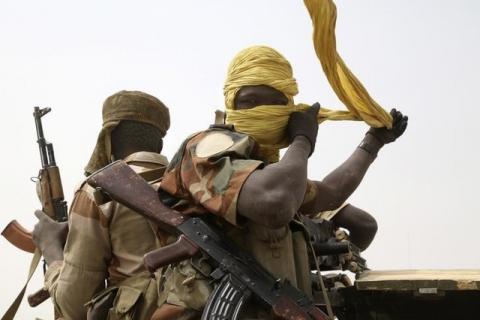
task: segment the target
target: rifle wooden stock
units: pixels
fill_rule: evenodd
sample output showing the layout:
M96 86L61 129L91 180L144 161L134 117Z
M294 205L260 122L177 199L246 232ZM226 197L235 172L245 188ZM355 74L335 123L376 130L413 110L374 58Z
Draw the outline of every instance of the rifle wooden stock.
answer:
M33 254L36 248L35 244L33 242L32 238L32 234L23 227L16 220L12 220L5 228L2 232L1 235L5 237L8 241L16 247L22 250Z
M153 221L164 231L171 234L178 234L179 232L176 227L184 222L186 218L178 212L167 207L162 203L156 190L149 185L144 179L137 174L123 161L119 160L105 167L90 177L87 181L91 186L101 189L110 196L110 198L123 204L133 210L140 213L149 219Z

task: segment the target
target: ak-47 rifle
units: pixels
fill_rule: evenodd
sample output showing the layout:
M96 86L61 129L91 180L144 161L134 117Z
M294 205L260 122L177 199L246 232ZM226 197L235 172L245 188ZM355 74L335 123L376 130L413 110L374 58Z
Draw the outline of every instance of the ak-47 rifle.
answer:
M88 178L88 183L94 187L99 188L114 200L121 203L156 223L163 231L179 236L178 240L173 244L163 247L145 255L144 261L149 271L154 271L160 267L187 259L201 253L208 257L210 265L214 266L210 276L216 283L216 287L211 295L202 315L203 320L237 319L244 305L251 297L271 308L273 314L277 319L294 320L306 320L310 319L323 320L329 319L306 295L288 283L274 277L268 272L249 254L235 245L218 230L202 218L183 215L163 204L158 194L149 184L122 161L117 161L102 169Z
M360 249L348 239L348 235L342 230L336 228L333 222L321 219L311 219L306 217L302 217L302 222L306 228L309 234L312 248L316 255L310 260L317 259L320 267L322 271L333 270L348 270L358 275L367 269L366 260L361 256ZM316 266L313 260L312 269L315 270Z
M68 220L67 207L63 192L59 169L56 164L54 152L52 143L47 142L44 136L41 118L52 110L49 108L44 108L34 107L33 117L34 116L37 135L37 142L39 147L41 162L41 168L38 175L38 182L40 190L40 198L42 206L42 210L51 218L59 222L64 222ZM34 253L36 248L32 240L32 234L24 228L14 219L6 227L1 234L11 243L18 248L27 252ZM49 297L48 291L42 289L31 295L27 298L31 307L35 306L39 304Z

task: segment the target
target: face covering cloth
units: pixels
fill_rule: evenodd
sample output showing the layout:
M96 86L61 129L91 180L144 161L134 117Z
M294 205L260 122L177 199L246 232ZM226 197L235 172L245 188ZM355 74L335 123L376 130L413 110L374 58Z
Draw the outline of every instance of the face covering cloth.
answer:
M236 130L251 135L260 145L260 149L267 153L268 161L278 161L278 149L288 146L285 135L285 128L291 113L295 111L304 111L309 106L304 104L295 104L293 98L298 92L298 87L289 61L274 49L266 46L253 46L240 51L234 58L229 66L225 83L224 90L227 123L235 125ZM332 0L304 0L305 4L311 17L314 29L313 37L314 47L325 74L332 88L338 97L348 109L343 111L332 110L322 107L318 116L319 124L325 120L361 120L373 127L384 127L391 128L392 120L390 114L374 101L360 82L347 67L336 50L335 26L336 20L336 8ZM283 93L288 99L288 106L260 106L247 110L234 110L234 104L236 95L243 86L267 85Z

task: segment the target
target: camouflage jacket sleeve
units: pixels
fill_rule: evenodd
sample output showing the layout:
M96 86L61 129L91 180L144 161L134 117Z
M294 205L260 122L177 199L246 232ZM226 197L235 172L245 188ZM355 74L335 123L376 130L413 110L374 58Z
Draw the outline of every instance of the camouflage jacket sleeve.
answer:
M306 213L302 212L303 208L307 211L309 210L305 208L314 206L317 197L321 196L319 189L315 181L309 180L307 178L307 187L303 202L300 208L300 213L304 214ZM325 220L330 220L348 204L348 202L346 202L333 210L329 210L311 213L306 214L312 218L321 218Z
M318 188L315 183L316 182L307 179L307 186L304 198L302 204L300 208L300 212L302 211L302 207L312 205L318 195Z
M98 292L104 288L107 275L107 266L110 259L110 248L109 235L105 218L100 212L91 194L84 190L86 185L76 192L72 205L69 218L69 231L64 251L64 259L63 264L54 264L50 266L45 278L45 286L49 291L56 309L67 319L86 319L86 309L84 305Z
M262 161L251 159L251 155L255 147L255 142L247 136L230 130L212 129L195 135L184 142L167 169L161 185L162 189L181 200L176 208L186 214L191 213L204 213L208 212L222 217L232 224L237 225L237 200L242 187L251 172L263 165Z

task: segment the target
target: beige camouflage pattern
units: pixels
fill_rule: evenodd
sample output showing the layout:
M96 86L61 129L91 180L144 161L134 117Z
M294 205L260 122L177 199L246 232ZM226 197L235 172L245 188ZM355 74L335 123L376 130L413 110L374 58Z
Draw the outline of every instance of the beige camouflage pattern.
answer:
M212 287L209 283L209 279L207 279L194 269L189 259L180 263L173 267L169 267L164 274L164 279L165 281L163 285L164 290L160 293L162 302L163 300L170 304L200 311L202 310L206 303L208 298L212 291Z
M302 206L311 206L311 202L315 201L319 192L316 183L310 180L307 180L307 187ZM333 210L322 211L318 213L309 216L313 219L321 219L329 221L333 219L342 209L346 207L349 203L346 202L337 208Z
M50 265L45 277L45 286L49 291L56 307L66 319L85 319L87 311L84 305L105 288L105 283L108 287L121 286L110 319L130 319L134 308L143 291L144 294L142 308L135 311L135 319L143 319L144 312L153 312L158 303L156 280L150 277L143 264L143 254L163 246L168 240L166 236L159 233L156 227L140 215L117 203L109 201L84 182L76 192L71 207L69 218L69 231L64 253L64 262ZM158 154L147 152L138 152L124 159L136 172L150 180L153 186L157 186L167 164L167 159Z
M311 285L307 246L304 233L301 225L293 223L294 228L286 227L275 229L270 229L238 216L237 207L238 196L244 183L253 171L265 165L262 161L256 159L257 146L253 139L244 134L221 128L215 128L193 135L184 142L167 169L160 188L180 199L175 208L185 214L196 213L205 214L209 212L221 218L217 222L235 242L253 255L259 263L275 276L287 280L307 294L311 296ZM185 307L196 309L203 307L210 291L203 286L205 280L191 267L190 281L186 281L185 263L170 267L166 274L168 289L172 292L189 293L175 295L171 293L167 302ZM269 319L268 312L258 310L255 306L251 306L242 319ZM305 199L313 199L315 195L306 195ZM310 186L310 193L316 191Z
M329 221L333 219L340 211L348 205L350 204L348 203L343 203L341 206L333 210L323 211L319 213L312 218L317 219L321 219Z

